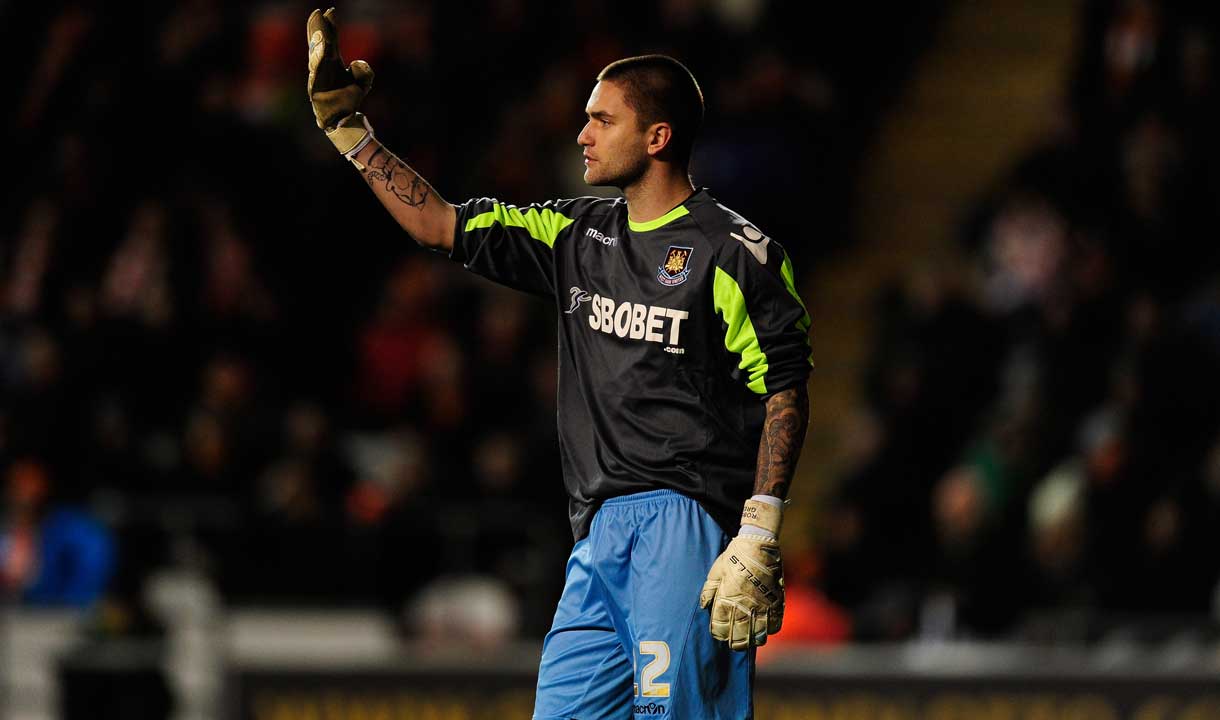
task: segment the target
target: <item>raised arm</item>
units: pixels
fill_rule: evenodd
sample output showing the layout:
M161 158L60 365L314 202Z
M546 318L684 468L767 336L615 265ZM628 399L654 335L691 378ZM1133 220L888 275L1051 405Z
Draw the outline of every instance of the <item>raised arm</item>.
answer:
M318 125L345 158L351 161L398 224L423 246L448 251L452 249L456 218L456 209L441 198L421 176L377 141L367 118L358 112L360 103L371 88L374 73L366 62L358 60L345 67L339 52L333 7L325 13L315 9L307 21L307 37L309 49L307 91Z
M426 180L377 141L373 139L353 156L354 163L378 199L404 230L423 246L448 252L452 250L456 220L456 208L439 196Z

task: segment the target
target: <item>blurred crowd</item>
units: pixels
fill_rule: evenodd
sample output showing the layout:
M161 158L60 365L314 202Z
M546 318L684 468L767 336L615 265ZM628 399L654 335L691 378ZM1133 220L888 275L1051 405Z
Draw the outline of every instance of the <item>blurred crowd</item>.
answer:
M407 631L539 635L547 624L570 541L555 440L555 347L553 311L545 302L497 288L416 247L391 221L314 125L304 90L306 3L208 0L125 4L84 2L0 5L14 61L6 117L13 179L0 218L0 480L0 597L29 604L98 607L103 631L121 633L148 630L143 595L150 576L165 568L189 568L212 582L226 603L376 605L396 613ZM849 242L851 179L871 126L926 33L931 10L910 8L882 28L864 9L828 8L812 28L799 7L751 0L550 3L533 0L395 3L359 0L338 7L342 52L368 61L379 75L365 107L381 138L453 202L483 194L518 203L586 193L576 140L593 77L611 59L643 52L669 52L688 62L705 87L710 113L696 163L695 180L787 242L802 271Z
M117 633L141 628L144 586L158 569L187 566L210 580L225 602L384 606L412 633L466 632L471 640L546 630L571 542L556 450L554 312L544 301L497 288L413 246L316 129L304 93L304 23L310 4L189 0L154 5L8 5L1 13L20 63L6 121L17 176L0 222L0 596L29 604L102 607L101 622ZM959 253L929 260L881 297L865 401L845 432L848 463L817 519L818 558L792 558L793 586L816 584L823 638L1097 637L1115 617L1215 617L1220 590L1220 260L1214 239L1220 196L1216 87L1219 14L1202 1L1092 0L1083 7L1075 65L1049 135L990 188L961 227ZM881 22L864 8L829 7L810 25L800 4L751 0L402 2L361 1L338 7L344 56L367 59L378 74L366 108L381 138L454 202L485 194L513 203L584 194L576 139L593 76L608 61L637 52L666 51L688 62L705 87L710 113L694 166L695 181L784 240L803 276L831 253L851 248L851 192L872 128L936 19L938 3L914 4Z
M1220 620L1220 248L1215 239L1220 209L1217 65L1220 16L1214 4L1145 0L1096 0L1084 4L1074 67L1058 116L1046 118L1053 130L986 193L962 228L960 249L966 260L931 258L878 300L880 327L870 364L867 403L852 421L848 464L825 515L823 585L829 598L849 611L855 637L872 639L998 637L1092 641L1118 629L1205 627Z

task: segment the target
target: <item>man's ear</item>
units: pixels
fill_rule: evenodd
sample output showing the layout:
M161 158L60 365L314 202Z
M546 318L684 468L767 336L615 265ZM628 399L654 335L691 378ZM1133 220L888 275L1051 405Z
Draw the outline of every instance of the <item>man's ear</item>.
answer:
M647 151L649 155L655 157L668 147L672 139L672 128L669 123L661 122L650 126L647 133Z

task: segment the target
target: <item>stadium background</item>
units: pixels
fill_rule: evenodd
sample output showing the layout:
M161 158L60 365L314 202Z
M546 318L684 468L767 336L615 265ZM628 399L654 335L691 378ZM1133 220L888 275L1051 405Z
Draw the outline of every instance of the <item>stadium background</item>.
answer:
M344 56L368 59L379 75L366 108L381 138L454 202L479 194L517 203L585 193L575 141L592 77L610 59L648 51L671 52L692 67L710 103L693 177L788 247L814 321L813 416L784 538L790 591L787 628L762 655L763 704L777 717L1220 717L1220 383L1220 267L1217 263L1217 11L1210 2L949 0L898 5L720 0L497 2L354 2L339 7ZM177 3L4 3L9 175L0 222L0 571L4 610L0 657L3 717L516 717L529 703L530 674L557 595L570 539L554 444L554 314L542 302L496 288L419 249L401 233L315 128L303 90L305 3L196 0Z

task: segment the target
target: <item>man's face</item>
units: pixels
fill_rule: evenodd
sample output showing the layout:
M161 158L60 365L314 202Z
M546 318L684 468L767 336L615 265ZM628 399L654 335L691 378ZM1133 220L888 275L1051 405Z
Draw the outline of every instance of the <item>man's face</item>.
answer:
M637 180L647 167L647 131L639 127L637 113L626 103L623 90L619 84L612 81L602 81L595 85L586 107L588 121L578 136L578 144L582 146L586 168L583 179L589 184L596 186L607 185L621 188Z

